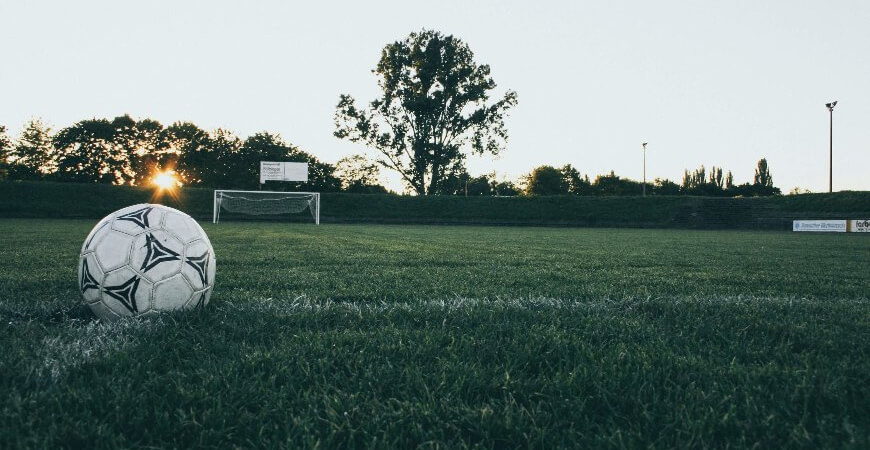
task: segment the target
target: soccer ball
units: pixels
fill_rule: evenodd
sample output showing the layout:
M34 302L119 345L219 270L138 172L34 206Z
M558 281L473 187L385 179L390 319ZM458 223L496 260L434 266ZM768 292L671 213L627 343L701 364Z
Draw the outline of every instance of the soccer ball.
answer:
M104 218L95 226L86 239L81 250L78 275L79 287L85 302L96 315L105 321L113 321L126 316L147 316L161 312L202 307L208 304L214 284L216 261L211 243L200 225L188 215L172 208L155 204L139 204L116 211Z

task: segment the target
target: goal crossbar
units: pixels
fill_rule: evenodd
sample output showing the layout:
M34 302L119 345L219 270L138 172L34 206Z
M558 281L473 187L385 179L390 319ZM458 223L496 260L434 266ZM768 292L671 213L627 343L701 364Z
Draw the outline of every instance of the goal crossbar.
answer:
M238 190L214 190L213 223L219 223L221 210L225 210L236 213L254 215L273 215L298 213L308 209L311 213L316 225L320 223L320 193L314 192L257 191Z

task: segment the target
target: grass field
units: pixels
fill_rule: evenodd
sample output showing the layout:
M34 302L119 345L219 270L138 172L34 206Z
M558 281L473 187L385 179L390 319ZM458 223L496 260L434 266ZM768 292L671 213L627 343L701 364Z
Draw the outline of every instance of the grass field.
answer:
M730 231L327 225L256 223L206 225L219 261L213 302L202 311L102 325L79 302L75 271L79 247L95 221L3 219L0 230L0 447L162 448L295 447L477 447L598 448L746 447L869 448L870 440L870 244L869 236Z

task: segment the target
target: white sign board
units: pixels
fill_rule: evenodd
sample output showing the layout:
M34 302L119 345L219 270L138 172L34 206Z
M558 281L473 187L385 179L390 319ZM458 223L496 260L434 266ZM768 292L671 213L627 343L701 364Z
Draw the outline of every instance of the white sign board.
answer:
M268 181L297 181L308 182L308 163L284 162L275 162L261 161L260 166L260 185Z
M858 220L854 220L850 221L849 231L854 232L866 232L870 233L870 219L862 219Z
M829 232L847 232L847 220L793 220L793 231Z

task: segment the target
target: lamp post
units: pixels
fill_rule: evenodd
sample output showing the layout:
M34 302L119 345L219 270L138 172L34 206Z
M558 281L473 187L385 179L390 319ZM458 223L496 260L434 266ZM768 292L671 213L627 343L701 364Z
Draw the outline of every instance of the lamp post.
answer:
M642 143L643 151L643 196L647 195L646 194L646 159L645 154L646 150L647 142L643 142L645 143Z
M837 103L837 101L833 101L833 102L825 104L830 113L830 123L829 127L830 132L829 137L829 193L832 193L832 140L833 114L833 110Z

